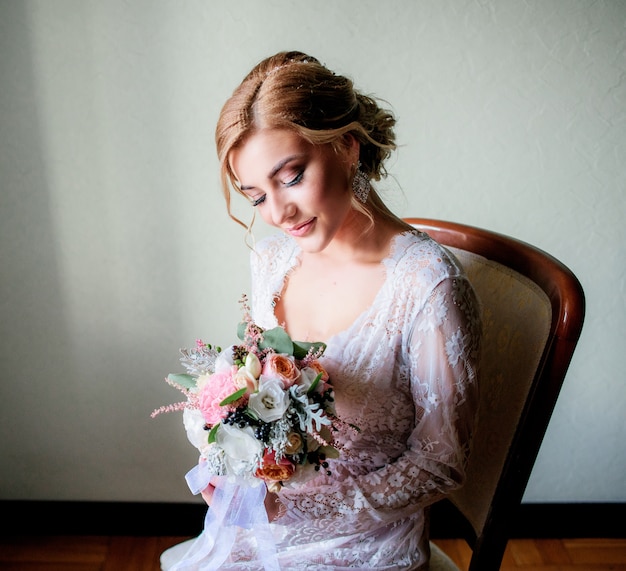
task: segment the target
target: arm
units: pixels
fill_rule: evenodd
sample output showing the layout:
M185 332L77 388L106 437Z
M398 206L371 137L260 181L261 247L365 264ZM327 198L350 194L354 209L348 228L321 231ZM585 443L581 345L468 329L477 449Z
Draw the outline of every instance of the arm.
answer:
M318 494L308 498L308 517L313 514L353 513L366 510L374 519L391 520L403 517L440 499L463 483L478 401L476 376L479 338L479 322L476 298L464 277L445 277L434 287L425 301L406 325L402 350L403 367L408 375L415 413L414 426L407 439L405 451L393 461L372 472L318 489ZM290 501L290 509L301 509Z
M463 484L478 404L477 367L480 330L476 298L467 281L461 278L447 278L435 287L413 326L408 347L412 395L415 408L415 426L408 440L408 449L395 462L381 469L375 478L363 477L362 488L364 494L369 494L369 502L374 509L386 511L428 506ZM384 494L377 493L375 481L378 477L387 483Z

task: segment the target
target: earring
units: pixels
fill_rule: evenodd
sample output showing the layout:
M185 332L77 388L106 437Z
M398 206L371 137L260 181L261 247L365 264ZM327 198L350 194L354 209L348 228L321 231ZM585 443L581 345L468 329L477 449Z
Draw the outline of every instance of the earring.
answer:
M355 196L361 203L366 203L371 187L370 182L368 178L364 172L360 169L361 163L359 160L352 183L352 189Z

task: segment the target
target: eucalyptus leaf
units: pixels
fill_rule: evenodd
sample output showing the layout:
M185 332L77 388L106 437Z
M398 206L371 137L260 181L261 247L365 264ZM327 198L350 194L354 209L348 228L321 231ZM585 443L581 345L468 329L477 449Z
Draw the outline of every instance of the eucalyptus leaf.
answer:
M168 374L168 380L172 383L174 383L188 389L192 389L196 387L196 378L188 374L181 373L179 374Z
M263 341L259 344L259 348L262 349L273 348L278 353L292 355L294 350L294 345L290 337L282 327L277 327L267 330L263 333Z
M242 397L246 392L247 389L245 387L241 389L240 389L234 393L233 393L224 399L220 402L220 406L224 406L236 401Z
M239 339L243 341L245 337L245 332L247 327L247 323L245 322L241 322L238 324L237 331L237 335Z

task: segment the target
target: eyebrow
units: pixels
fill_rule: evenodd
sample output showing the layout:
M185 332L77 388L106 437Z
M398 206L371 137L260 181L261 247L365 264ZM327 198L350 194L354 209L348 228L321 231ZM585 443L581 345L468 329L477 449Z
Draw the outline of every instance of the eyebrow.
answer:
M301 159L304 155L304 153L297 153L284 158L277 163L269 172L268 179L272 178L287 164L294 160ZM239 189L243 191L252 190L256 187L253 186L247 186L241 185Z

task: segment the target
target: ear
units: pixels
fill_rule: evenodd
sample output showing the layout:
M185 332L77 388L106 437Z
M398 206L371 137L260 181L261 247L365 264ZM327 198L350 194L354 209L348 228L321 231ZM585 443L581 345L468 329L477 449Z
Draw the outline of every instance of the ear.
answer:
M360 152L360 143L351 133L347 133L344 137L344 143L346 151L346 161L351 165L356 165L359 160Z

